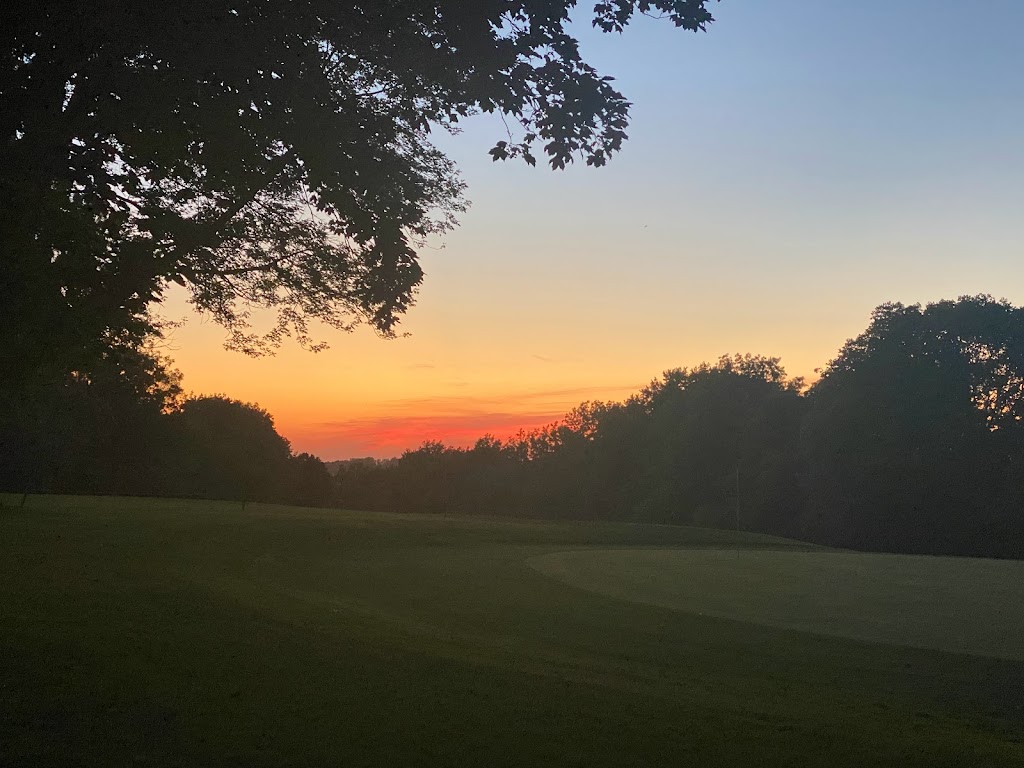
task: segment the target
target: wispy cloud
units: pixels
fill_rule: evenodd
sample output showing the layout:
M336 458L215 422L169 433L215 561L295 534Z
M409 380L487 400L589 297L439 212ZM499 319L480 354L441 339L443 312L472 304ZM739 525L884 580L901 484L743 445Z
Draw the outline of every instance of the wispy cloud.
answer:
M539 427L559 419L580 402L590 399L622 399L639 387L623 386L571 388L519 393L503 396L434 397L397 400L380 404L376 412L351 419L309 424L299 428L289 435L298 450L309 451L328 459L356 456L393 456L430 440L440 440L450 445L463 446L470 445L487 432L504 439L522 429Z
M307 430L300 440L295 441L297 449L310 451L327 458L354 456L394 456L430 440L439 440L453 446L468 446L488 432L504 438L522 429L530 429L555 421L563 415L562 411L529 413L484 413L453 415L391 417L387 416L367 417L322 425L318 428Z

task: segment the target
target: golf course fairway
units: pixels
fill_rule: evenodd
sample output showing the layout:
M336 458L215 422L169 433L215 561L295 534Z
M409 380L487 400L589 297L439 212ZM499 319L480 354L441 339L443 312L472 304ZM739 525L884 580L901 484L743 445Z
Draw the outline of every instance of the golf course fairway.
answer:
M188 500L0 495L0 767L146 766L152 768L488 766L494 768L665 766L810 768L1024 766L1024 662L1020 658L1022 570L1020 563L853 555L761 535L700 528L596 522L558 522L372 513Z
M817 551L742 551L719 549L618 549L577 551L548 554L531 559L530 564L540 572L577 587L616 598L708 616L865 641L1024 661L1024 561Z

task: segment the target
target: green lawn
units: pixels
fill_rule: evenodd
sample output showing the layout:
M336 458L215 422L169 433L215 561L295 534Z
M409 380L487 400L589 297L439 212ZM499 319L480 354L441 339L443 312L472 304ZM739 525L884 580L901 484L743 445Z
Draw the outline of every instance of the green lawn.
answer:
M540 556L529 561L539 571L573 585L618 598L704 615L863 640L1024 661L1024 561L854 553L799 551L659 550L630 549L559 552Z
M361 766L470 765L577 766L839 766L858 765L983 766L1024 765L1024 662L846 639L705 615L603 595L566 584L531 567L550 554L630 548L643 559L653 548L733 548L735 536L719 531L617 524L552 524L366 514L186 501L44 497L0 497L0 761L0 765ZM746 534L740 540L740 564L800 545ZM1014 622L1020 620L1022 590L1007 593ZM818 552L813 558L840 563L848 554Z

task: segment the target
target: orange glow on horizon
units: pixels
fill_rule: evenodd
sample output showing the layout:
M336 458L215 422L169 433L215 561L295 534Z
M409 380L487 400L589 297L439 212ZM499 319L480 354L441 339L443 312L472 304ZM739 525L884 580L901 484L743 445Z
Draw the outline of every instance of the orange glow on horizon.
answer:
M329 421L277 420L278 431L290 439L295 451L312 453L326 460L368 456L383 458L398 456L408 449L415 449L427 441L439 441L454 447L470 447L487 433L504 441L521 430L528 431L562 419L569 411L585 400L622 400L640 387L592 387L527 393L498 397L447 397L425 398L383 403L361 415Z
M346 457L364 457L385 458L399 456L405 451L414 449L428 441L438 441L453 447L471 447L480 437L489 434L503 440L522 430L527 431L553 422L565 415L561 411L537 414L486 414L459 416L429 416L397 418L379 416L297 428L295 438L291 440L295 452L308 452L327 460ZM283 425L279 431L289 433Z

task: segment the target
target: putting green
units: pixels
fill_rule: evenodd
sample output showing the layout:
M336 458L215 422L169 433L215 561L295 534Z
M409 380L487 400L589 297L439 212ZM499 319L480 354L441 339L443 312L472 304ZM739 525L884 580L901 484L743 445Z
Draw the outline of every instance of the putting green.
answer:
M867 641L1010 659L1024 660L1024 562L980 559L827 552L621 549L562 552L539 556L528 561L536 570L573 586L625 600L710 616Z

